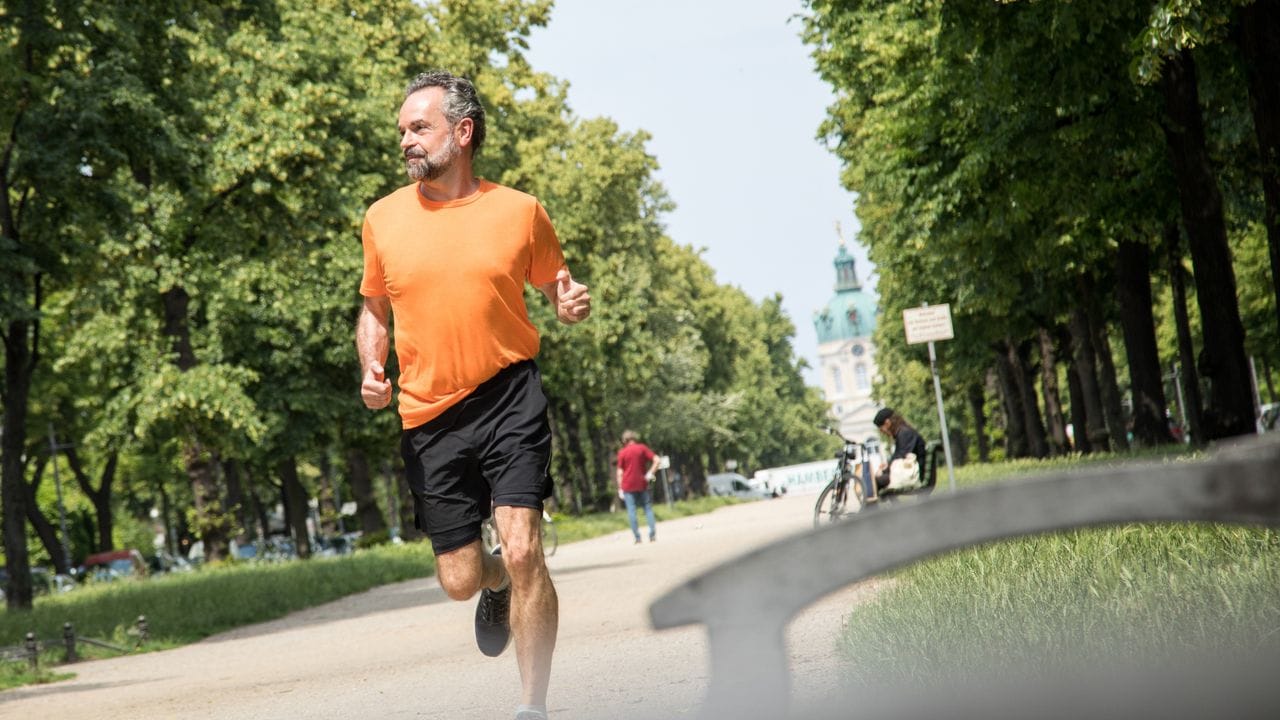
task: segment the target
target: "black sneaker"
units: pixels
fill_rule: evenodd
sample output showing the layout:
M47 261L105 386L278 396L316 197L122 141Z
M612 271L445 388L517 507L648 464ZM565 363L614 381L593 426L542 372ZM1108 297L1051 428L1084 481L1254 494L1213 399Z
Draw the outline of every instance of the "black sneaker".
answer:
M478 647L484 655L495 658L504 652L510 640L509 616L511 589L509 582L507 588L502 590L483 589L477 606L475 618L475 631Z

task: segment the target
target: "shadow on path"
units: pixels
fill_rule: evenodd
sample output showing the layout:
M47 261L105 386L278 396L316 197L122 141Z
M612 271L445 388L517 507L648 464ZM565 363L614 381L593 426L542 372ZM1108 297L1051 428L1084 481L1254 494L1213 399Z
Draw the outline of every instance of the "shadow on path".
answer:
M313 627L377 614L427 606L451 601L433 576L381 586L318 606L294 612L277 619L229 630L205 639L199 643L216 643L231 640L239 640L289 630Z
M124 687L137 686L158 682L172 680L174 676L168 676L133 680L124 680L112 682L78 683L63 681L37 685L31 685L10 689L0 694L0 709L9 701L40 698L52 694L69 694ZM75 666L63 666L64 671Z

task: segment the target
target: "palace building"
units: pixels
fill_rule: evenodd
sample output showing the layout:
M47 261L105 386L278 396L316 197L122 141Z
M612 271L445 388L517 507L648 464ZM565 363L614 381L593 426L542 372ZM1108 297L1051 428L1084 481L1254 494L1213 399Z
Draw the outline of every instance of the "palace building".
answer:
M819 344L818 349L822 388L840 432L851 440L864 441L878 438L873 419L878 407L872 397L872 383L877 371L872 335L876 325L877 297L872 293L864 290L856 272L855 261L842 240L834 264L836 272L835 296L813 316Z

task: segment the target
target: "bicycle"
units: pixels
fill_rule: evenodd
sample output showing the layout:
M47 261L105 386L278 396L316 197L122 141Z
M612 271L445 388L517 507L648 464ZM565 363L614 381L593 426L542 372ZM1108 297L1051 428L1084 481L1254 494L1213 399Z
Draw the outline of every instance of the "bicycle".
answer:
M837 456L838 462L834 477L821 492L814 508L814 525L816 529L826 523L836 522L848 514L860 512L867 503L866 499L869 495L874 496L875 491L871 476L871 447L865 443L860 443L846 438L834 428L826 426L825 430L841 439L842 447ZM860 476L857 483L850 483L856 475Z
M944 451L940 442L927 443L926 457L919 460L922 464L920 484L902 489L878 489L872 477L871 462L872 453L870 445L849 440L832 427L825 427L826 431L839 437L843 443L842 450L837 455L838 463L835 477L822 491L815 506L814 524L816 529L826 522L835 522L848 515L898 498L915 495L928 495L935 487L940 454ZM859 482L852 483L855 506L850 503L850 484L856 475Z
M544 556L549 557L554 555L558 547L558 535L554 520L548 511L544 508L542 512L542 524L541 531ZM491 516L482 523L482 540L485 550L489 552L500 545L500 539L492 513Z

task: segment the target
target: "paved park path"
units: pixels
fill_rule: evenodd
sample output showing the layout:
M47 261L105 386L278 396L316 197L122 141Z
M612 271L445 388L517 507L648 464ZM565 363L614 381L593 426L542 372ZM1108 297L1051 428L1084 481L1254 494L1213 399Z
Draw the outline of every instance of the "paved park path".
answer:
M0 718L130 720L143 718L292 719L388 719L507 720L518 698L519 684L512 648L497 660L483 657L474 646L473 603L450 602L433 578L385 586L272 621L227 632L181 649L76 664L74 680L0 692ZM561 624L548 707L553 720L645 720L696 717L708 676L706 641L699 627L656 632L648 626L647 608L653 600L692 575L759 545L811 527L813 495L733 505L708 514L658 524L658 542L633 545L629 531L562 546L549 563L561 602ZM875 591L873 582L849 587L808 608L788 629L795 706L803 707L838 685L841 667L836 638L849 608Z

